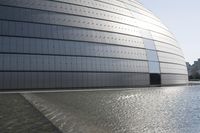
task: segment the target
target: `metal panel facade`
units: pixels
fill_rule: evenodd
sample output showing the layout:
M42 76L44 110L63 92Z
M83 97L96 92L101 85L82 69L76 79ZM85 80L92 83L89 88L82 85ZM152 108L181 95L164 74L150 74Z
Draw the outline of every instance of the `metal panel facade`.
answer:
M76 88L99 87L125 87L150 86L150 73L156 73L161 74L162 85L179 84L183 84L187 82L187 73L183 55L181 50L172 34L168 30L152 13L136 1L123 0L43 0L1 0L0 5L0 89L19 89ZM167 78L168 76L173 78Z

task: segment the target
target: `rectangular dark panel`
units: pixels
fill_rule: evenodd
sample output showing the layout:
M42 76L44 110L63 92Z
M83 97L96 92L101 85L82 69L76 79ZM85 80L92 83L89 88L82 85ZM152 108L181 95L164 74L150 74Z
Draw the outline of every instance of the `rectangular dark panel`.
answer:
M161 75L160 74L150 73L150 85L161 85Z

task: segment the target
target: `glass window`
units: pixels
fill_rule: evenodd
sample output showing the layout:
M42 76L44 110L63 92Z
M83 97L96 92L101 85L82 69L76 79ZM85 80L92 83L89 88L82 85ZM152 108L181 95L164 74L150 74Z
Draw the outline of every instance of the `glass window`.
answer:
M148 62L149 66L149 73L160 73L160 67L159 62Z
M144 45L146 49L156 50L154 41L152 40L147 39L143 39Z
M158 61L158 59L157 52L155 51L150 50L146 50L147 55L147 59L150 61Z

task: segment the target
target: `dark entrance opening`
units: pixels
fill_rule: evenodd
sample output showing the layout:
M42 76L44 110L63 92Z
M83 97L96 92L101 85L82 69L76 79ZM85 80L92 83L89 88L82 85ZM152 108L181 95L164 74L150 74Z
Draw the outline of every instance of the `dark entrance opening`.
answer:
M161 75L160 74L150 73L150 85L161 85Z

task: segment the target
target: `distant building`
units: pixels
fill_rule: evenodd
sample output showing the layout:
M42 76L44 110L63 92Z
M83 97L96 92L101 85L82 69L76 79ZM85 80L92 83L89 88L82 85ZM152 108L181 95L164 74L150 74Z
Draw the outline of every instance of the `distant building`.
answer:
M198 70L197 73L200 74L200 70Z
M194 64L192 65L190 65L187 61L186 64L188 70L188 74L191 80L192 79L200 79L200 59L197 60L199 61L194 61Z
M191 76L191 72L192 64L191 66L189 62L186 62L187 69L188 71L188 75Z

